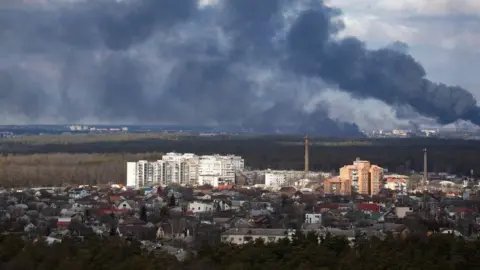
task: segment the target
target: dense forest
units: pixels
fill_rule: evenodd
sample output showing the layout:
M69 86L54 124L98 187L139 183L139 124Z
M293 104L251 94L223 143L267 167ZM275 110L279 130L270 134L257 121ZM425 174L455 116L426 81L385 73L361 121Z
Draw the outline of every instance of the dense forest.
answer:
M28 184L41 185L49 185L62 183L93 184L125 181L125 162L141 159L154 160L162 157L162 153L174 151L179 152L192 152L198 154L228 153L240 155L244 158L247 166L254 169L291 169L302 170L304 165L304 150L302 136L218 136L206 137L178 134L140 134L94 135L59 135L29 136L0 140L0 184L23 186ZM477 158L480 153L480 141L428 139L352 139L318 138L312 137L310 148L310 164L312 170L337 171L341 166L351 163L357 157L369 160L393 172L405 173L411 170L423 171L423 147L429 150L429 171L442 171L463 174L469 174L472 169L478 176L480 168Z
M430 269L448 270L452 269L480 269L480 241L468 241L449 235L434 235L428 238L411 236L403 240L389 235L386 240L374 239L369 240L358 238L354 246L350 246L347 240L343 238L327 236L319 242L316 235L310 234L305 236L295 236L292 241L286 239L276 243L264 243L259 241L239 246L224 244L213 246L204 245L198 252L189 254L184 261L179 261L173 256L159 250L148 251L141 248L141 244L134 241L128 241L113 237L105 239L94 238L81 240L77 239L65 239L60 243L48 245L42 241L26 241L17 236L5 235L0 236L0 269L7 270L77 270L91 269L106 270L114 269L123 270L133 269L216 270L266 270L270 269L303 270L315 269L328 270L377 270Z

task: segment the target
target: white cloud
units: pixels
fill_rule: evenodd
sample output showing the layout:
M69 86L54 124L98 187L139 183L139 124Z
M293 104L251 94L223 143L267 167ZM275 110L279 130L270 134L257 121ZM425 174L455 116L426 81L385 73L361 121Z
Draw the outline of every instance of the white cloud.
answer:
M379 16L370 14L353 16L346 14L343 19L345 23L346 29L339 35L343 36L348 35L357 37L366 40L375 40L398 41L409 42L413 41L419 30L413 27L394 22L390 22L385 21Z
M353 10L359 10L363 12L371 12L375 13L382 12L403 13L403 14L407 13L415 15L432 15L471 14L477 15L480 10L480 1L476 0L328 0L325 2L330 5L344 9Z
M329 5L341 8L344 12L346 27L344 34L352 35L375 42L387 43L398 40L406 42L411 45L422 44L433 46L438 46L445 49L465 49L478 51L480 47L480 34L477 30L480 26L480 17L475 17L480 11L480 1L476 0L352 0L328 0Z
M463 14L477 14L480 10L480 1L476 0L404 0L381 0L376 2L376 6L380 9L391 11L400 12L409 12L422 15L440 15Z

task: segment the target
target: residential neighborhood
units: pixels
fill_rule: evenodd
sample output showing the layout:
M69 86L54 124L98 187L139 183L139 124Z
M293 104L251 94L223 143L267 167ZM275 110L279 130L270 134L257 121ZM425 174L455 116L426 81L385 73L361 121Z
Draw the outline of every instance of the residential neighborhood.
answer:
M252 187L234 187L228 190L220 190L207 186L192 187L178 186L137 189L126 188L119 185L101 186L85 186L61 188L42 188L15 190L1 189L0 194L0 230L5 234L20 234L31 239L43 238L49 243L59 242L66 237L83 238L96 235L102 237L118 236L128 240L139 240L145 248L153 250L166 250L181 259L189 251L195 251L204 243L216 244L220 242L243 244L260 238L267 242L290 238L297 233L315 232L321 237L328 234L346 237L353 244L359 237L370 236L384 237L389 234L404 236L414 232L428 235L434 233L452 233L467 238L476 238L480 229L479 200L464 200L428 193L397 195L386 191L371 197L330 195L324 194L321 188L300 191L293 187L283 188L278 191L270 191Z

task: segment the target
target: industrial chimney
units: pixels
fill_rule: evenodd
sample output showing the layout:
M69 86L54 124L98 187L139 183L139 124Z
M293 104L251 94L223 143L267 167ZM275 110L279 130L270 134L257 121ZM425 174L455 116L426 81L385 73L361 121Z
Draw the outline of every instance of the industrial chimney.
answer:
M427 156L427 149L425 149L427 148L423 149L424 155L424 166L423 164L424 170L423 181L422 181L425 186L428 184L428 174L427 163L428 165Z
M305 139L305 161L304 159L305 165L305 174L304 178L307 179L309 171L309 139L307 134L304 139Z

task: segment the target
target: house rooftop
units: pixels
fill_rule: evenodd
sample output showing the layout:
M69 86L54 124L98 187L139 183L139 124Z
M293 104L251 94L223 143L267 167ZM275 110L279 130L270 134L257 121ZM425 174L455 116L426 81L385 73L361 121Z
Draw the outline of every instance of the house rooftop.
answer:
M284 229L265 229L245 228L234 228L229 230L228 230L223 234L226 235L260 235L262 236L266 235L277 236L285 236L287 231Z

